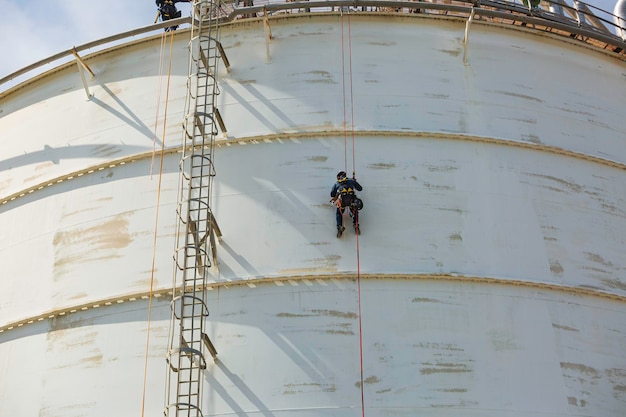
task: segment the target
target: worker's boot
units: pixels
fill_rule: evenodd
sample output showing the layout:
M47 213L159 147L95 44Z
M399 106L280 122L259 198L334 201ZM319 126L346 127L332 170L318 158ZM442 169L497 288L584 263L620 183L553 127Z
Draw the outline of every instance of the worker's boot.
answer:
M341 226L337 226L337 238L340 238L342 236L343 232L345 229L345 227Z

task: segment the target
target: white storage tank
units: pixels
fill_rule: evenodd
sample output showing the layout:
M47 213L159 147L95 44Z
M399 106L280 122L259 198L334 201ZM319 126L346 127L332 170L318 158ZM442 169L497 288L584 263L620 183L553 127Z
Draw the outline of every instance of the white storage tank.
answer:
M217 106L226 127L217 134L211 207L222 235L216 247L218 263L207 270L207 333L219 354L202 371L201 416L223 416L567 416L622 417L626 412L626 110L624 54L535 26L475 12L465 3L450 5L447 15L434 9L412 14L412 9L315 9L311 10L232 20L221 25L220 40L231 67L219 63ZM0 93L0 260L0 416L159 416L166 409L167 357L179 194L182 124L186 116L190 29L130 41L81 58L96 76L85 85L72 62ZM329 193L339 169L354 173L362 186L361 236L349 228L337 239L334 212Z

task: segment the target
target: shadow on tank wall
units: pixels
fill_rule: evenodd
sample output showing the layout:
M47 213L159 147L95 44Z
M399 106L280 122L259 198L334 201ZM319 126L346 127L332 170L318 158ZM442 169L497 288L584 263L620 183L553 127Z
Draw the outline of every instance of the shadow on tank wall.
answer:
M162 35L156 35L121 46L116 46L85 56L84 60L94 73L96 78L90 79L89 73L84 75L91 93L98 97L99 89L120 82L126 82L139 78L156 78L152 82L155 88L151 91L156 92L158 84L158 77L167 78L168 74L169 48L169 41L161 51L160 43ZM0 93L0 117L3 117L21 109L60 95L76 92L85 88L81 80L81 76L74 60L59 66L25 81ZM188 78L188 55L189 29L174 31L170 76ZM164 66L161 70L155 63L160 62L160 55L164 54ZM84 92L78 105L89 99Z

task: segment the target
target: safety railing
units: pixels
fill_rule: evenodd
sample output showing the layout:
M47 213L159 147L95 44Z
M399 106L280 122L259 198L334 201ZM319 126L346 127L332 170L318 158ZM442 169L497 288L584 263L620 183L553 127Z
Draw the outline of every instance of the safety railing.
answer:
M320 1L300 0L296 1L284 0L237 0L233 2L223 4L218 12L220 22L225 23L241 19L262 18L283 14L304 13L331 13L341 11L355 13L398 13L446 16L452 18L467 18L473 13L474 22L482 20L524 26L528 29L548 31L599 47L625 57L626 43L626 20L610 12L584 2L575 0L443 0L421 1L387 0L324 0ZM149 36L173 25L185 26L193 23L192 17L182 17L128 31L71 48L39 61L12 73L0 79L0 99L12 88L45 71L74 63L72 58L85 51L95 52L132 38L144 35ZM46 65L56 63L56 67L49 69Z

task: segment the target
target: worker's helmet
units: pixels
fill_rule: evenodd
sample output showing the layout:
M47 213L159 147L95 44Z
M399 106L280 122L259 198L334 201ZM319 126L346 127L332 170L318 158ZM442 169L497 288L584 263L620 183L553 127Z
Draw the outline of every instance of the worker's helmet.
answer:
M347 175L345 171L340 171L337 175L337 180L340 181L345 181L347 179Z

